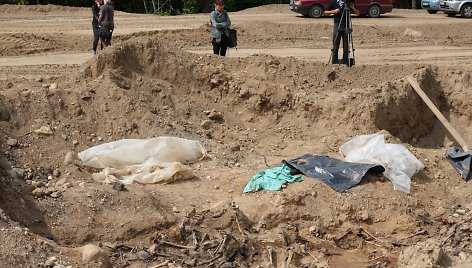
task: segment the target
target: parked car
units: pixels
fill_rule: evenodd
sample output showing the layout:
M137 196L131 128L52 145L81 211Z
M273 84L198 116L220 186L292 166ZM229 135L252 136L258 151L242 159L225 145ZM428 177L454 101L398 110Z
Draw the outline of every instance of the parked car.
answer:
M290 9L295 12L301 14L305 16L314 18L318 18L322 17L325 9L329 4L332 0L291 0L290 4ZM359 10L361 15L366 15L374 18L378 17L382 14L387 13L392 11L393 6L392 4L393 0L355 0L355 5Z
M440 6L440 10L444 12L447 15L453 17L451 16L456 16L456 14L461 14L462 17L467 18L472 18L472 0L441 0L439 4Z
M440 8L439 4L440 0L422 0L421 3L422 8L428 10L426 11L430 14L436 14L440 9Z

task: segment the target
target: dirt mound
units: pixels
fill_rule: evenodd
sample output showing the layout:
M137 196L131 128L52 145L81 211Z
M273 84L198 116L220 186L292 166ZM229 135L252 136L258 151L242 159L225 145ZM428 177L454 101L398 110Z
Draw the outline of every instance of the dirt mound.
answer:
M289 9L289 5L272 4L268 4L270 5L266 5L257 7L249 8L235 13L254 14L269 13L281 13L281 14L285 13L289 14L290 13L294 13Z
M211 107L220 111L229 109L238 111L238 116L224 115L226 121L231 124L243 119L248 122L259 122L261 128L276 123L291 123L297 125L323 124L332 125L344 124L347 128L364 132L385 129L407 143L431 134L429 130L433 127L434 115L403 78L415 71L415 67L408 68L368 66L355 70L334 67L319 63L309 63L292 59L282 59L264 55L240 59L226 59L224 64L219 59L212 56L199 56L184 52L167 44L157 37L125 42L113 50L107 51L83 67L84 77L106 77L120 88L143 95L153 91L168 96L165 101L174 105L168 109L184 110L189 120L196 114L199 120L205 120L200 112ZM444 106L444 94L433 69L423 67L417 75L421 84L439 108ZM193 94L192 99L194 105L188 105L185 94ZM362 79L355 79L367 73L379 73L379 76L369 76ZM156 89L166 85L168 89ZM377 81L388 81L380 84Z
M2 4L0 7L0 14L5 17L14 16L11 14L21 14L30 16L35 15L42 16L46 15L54 17L55 16L62 16L65 14L70 13L74 14L81 13L90 12L89 8L72 7L66 6L50 5L52 4L44 5L18 5Z

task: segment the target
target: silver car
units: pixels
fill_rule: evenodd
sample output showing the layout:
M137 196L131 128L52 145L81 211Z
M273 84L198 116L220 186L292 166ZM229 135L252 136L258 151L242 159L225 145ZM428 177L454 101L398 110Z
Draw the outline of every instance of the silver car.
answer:
M452 17L457 15L455 14L460 14L464 18L472 18L472 0L442 0L439 2L440 10Z

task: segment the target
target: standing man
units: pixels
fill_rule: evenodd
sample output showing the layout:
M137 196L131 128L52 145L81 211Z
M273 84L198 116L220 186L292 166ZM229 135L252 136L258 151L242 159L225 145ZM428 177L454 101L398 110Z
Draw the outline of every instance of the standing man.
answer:
M110 0L104 0L104 5L101 6L98 21L100 25L100 38L106 47L111 45L112 34L114 29L114 12L113 8L110 3Z
M93 5L92 8L92 13L93 17L92 18L93 34L94 36L93 41L92 56L95 56L98 44L99 39L99 35L100 25L98 21L100 10L100 8L103 4L103 0L96 0Z
M354 3L346 2L349 0L331 0L330 4L326 8L323 15L334 15L333 43L332 54L332 64L344 64L349 65L349 47L348 34L351 29L347 29L349 28L350 24L348 13L343 15L343 11L347 8L347 12L351 12L351 10L358 15L360 14L359 10L355 7ZM343 43L343 59L340 61L338 58L338 53L341 39L342 37Z
M215 0L214 5L215 3L215 9L211 12L210 16L211 28L211 33L210 33L212 41L213 50L214 54L222 56L226 56L226 53L229 42L229 32L228 30L231 25L231 21L227 13L224 9L224 4L223 0Z

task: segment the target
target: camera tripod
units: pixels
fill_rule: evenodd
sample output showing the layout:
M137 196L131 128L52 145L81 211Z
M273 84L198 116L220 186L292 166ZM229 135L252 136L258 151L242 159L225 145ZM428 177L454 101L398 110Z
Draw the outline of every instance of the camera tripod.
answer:
M355 51L353 43L352 32L352 27L351 14L349 4L352 2L348 0L340 0L340 3L343 3L341 7L342 9L342 13L340 21L338 26L336 30L336 34L333 42L333 46L331 55L329 61L334 60L338 60L333 58L334 54L334 51L339 51L340 42L342 36L343 41L343 60L342 64L346 64L348 67L352 67L355 63L355 58L354 51ZM344 55L347 54L347 59ZM351 55L351 50L352 52L352 58Z

